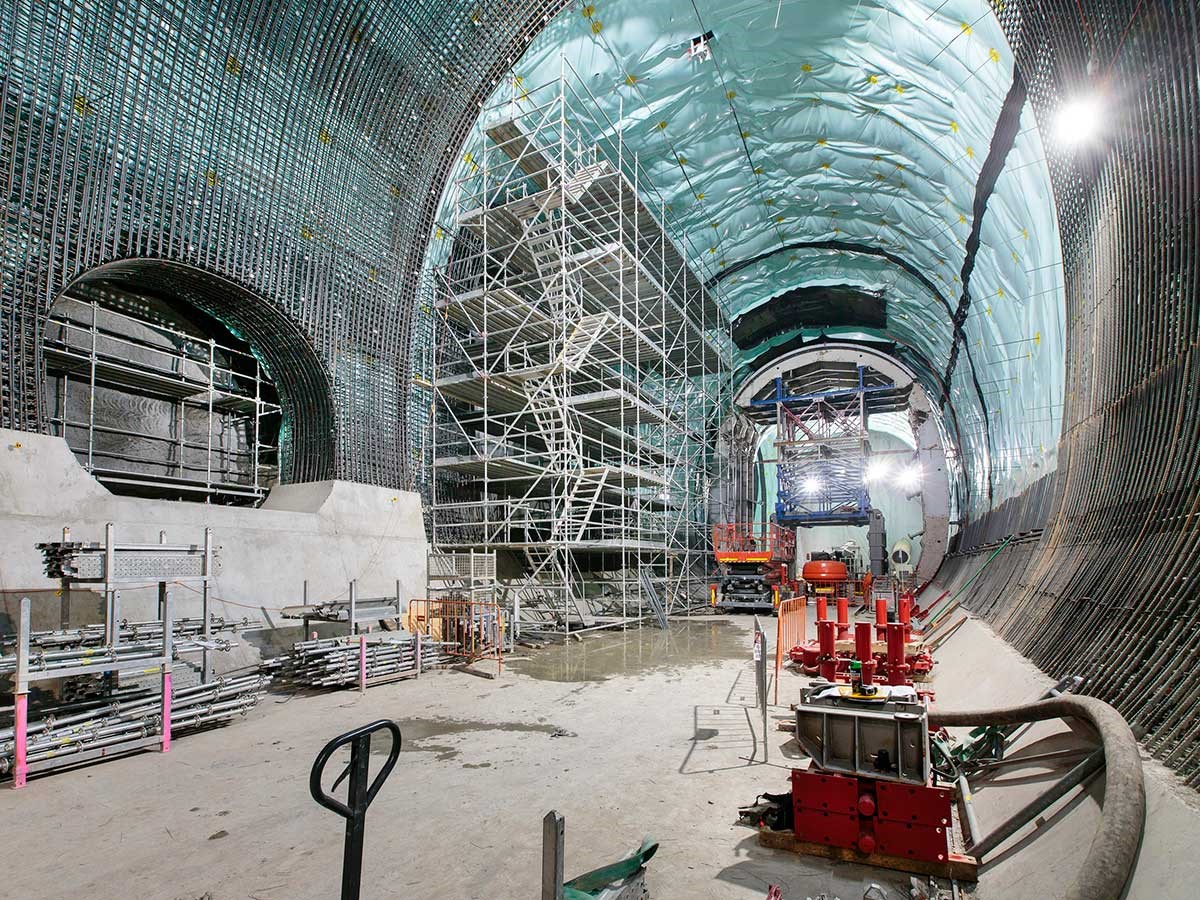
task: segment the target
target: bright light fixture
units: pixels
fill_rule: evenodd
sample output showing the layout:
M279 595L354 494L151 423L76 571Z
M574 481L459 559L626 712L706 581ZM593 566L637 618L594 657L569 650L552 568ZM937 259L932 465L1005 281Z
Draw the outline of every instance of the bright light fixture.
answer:
M885 458L873 459L867 464L865 471L864 480L868 483L874 483L880 481L887 476L890 470L890 462Z
M815 477L811 477L806 478L803 484L804 491L809 494L814 494L820 489L821 485L820 481Z
M1082 95L1065 102L1058 110L1055 120L1055 137L1060 144L1066 146L1074 146L1088 143L1099 134L1103 117L1103 106L1098 95Z
M919 465L914 465L900 471L897 475L896 480L897 486L907 491L911 491L917 489L921 483L922 472Z

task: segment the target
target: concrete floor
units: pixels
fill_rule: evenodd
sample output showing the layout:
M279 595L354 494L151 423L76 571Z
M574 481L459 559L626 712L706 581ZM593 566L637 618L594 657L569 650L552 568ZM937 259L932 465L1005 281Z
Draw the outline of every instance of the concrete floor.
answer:
M649 834L662 842L647 877L654 898L760 898L776 883L787 900L826 897L857 900L873 881L894 899L908 896L906 876L760 849L752 832L736 824L736 809L762 791L784 791L795 750L784 732L769 731L769 763L763 764L762 723L755 711L749 616L677 622L667 634L654 628L591 635L582 642L521 653L494 682L451 671L369 691L269 697L251 716L224 729L182 737L167 756L149 753L36 779L22 792L0 791L0 844L12 855L3 896L103 900L298 900L337 897L343 825L309 798L306 779L314 756L329 737L378 718L393 718L405 733L405 753L368 814L364 898L531 898L538 897L542 817L551 807L566 815L567 876L616 860ZM1090 843L1101 805L1097 780L1090 791L1044 816L1037 829L983 876L977 895L987 898L1062 897ZM1161 767L1148 765L1148 829L1129 898L1190 898L1200 880L1200 862L1191 850L1200 838L1194 792L1183 791ZM935 680L939 704L951 709L996 705L1035 697L1049 680L979 623L970 620L941 650ZM985 831L1042 790L1058 770L1030 769L1005 775L1006 783L977 784L978 812ZM1082 740L1056 723L1031 731L1021 745ZM781 682L780 705L795 701L802 679L787 672Z
M251 716L224 729L181 737L168 755L143 754L34 780L23 792L0 792L0 844L21 863L8 867L6 896L29 898L87 897L91 900L303 900L338 896L342 821L310 800L306 783L312 760L327 739L379 717L395 718L406 735L405 754L368 813L364 898L534 898L539 896L542 816L553 807L566 817L566 866L568 877L620 858L649 834L662 842L647 874L655 898L758 898L778 883L789 900L819 895L857 900L876 881L895 898L903 877L759 849L753 831L736 825L736 809L762 791L787 790L786 733L770 731L769 764L762 764L762 725L755 715L750 618L738 616L591 637L511 662L495 682L449 671L369 691L269 698Z

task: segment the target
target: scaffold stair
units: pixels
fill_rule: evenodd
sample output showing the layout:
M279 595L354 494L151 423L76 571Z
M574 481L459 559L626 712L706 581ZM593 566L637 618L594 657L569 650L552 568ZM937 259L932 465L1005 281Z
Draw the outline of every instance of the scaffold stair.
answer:
M609 172L610 168L606 161L600 161L583 166L564 179L563 192L568 202L575 203L581 198L595 181Z
M575 479L570 492L566 497L562 514L557 520L552 535L552 541L566 539L577 542L582 541L588 523L605 487L608 471L604 466L584 470L579 477Z
M595 621L587 602L571 588L567 574L559 560L557 550L546 545L524 547L524 551L530 570L523 588L526 609L532 607L531 612L544 610L548 605L552 614L558 617L563 616L569 607L574 609L583 627L590 627ZM553 580L550 585L545 582Z
M556 364L556 368L573 372L578 371L613 318L608 312L585 316L577 322L565 342Z

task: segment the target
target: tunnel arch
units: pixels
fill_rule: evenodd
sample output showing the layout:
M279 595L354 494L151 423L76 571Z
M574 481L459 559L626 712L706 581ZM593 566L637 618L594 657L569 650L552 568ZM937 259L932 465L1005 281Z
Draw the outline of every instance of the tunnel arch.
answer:
M854 343L830 341L799 348L772 360L754 371L737 386L733 398L736 407L745 407L777 378L813 363L836 362L867 367L891 379L898 389L907 390L910 422L913 426L916 451L922 467L922 516L924 528L921 545L922 550L916 571L918 583L924 584L933 580L942 564L948 546L951 517L951 488L954 475L948 470L944 443L950 437L939 425L940 411L916 373L895 358L879 350Z
M124 258L93 267L71 279L59 296L91 286L101 285L121 288L199 310L223 324L233 335L243 339L268 372L278 392L282 414L279 441L279 477L282 484L326 480L333 477L336 426L330 380L318 356L301 331L286 315L253 291L219 275L194 266L153 258ZM44 377L46 365L43 358L39 365Z
M970 491L976 498L940 578L959 589L978 568L977 554L1004 549L975 586L993 599L973 604L1021 651L1055 676L1087 671L1100 677L1095 691L1116 703L1142 727L1168 735L1150 746L1160 755L1169 754L1200 785L1200 740L1178 741L1181 717L1143 699L1147 686L1159 700L1180 687L1175 676L1158 685L1146 675L1119 681L1107 663L1115 649L1112 635L1097 627L1121 602L1110 575L1146 571L1133 563L1139 552L1157 562L1146 584L1164 593L1160 608L1180 614L1195 588L1165 574L1196 555L1197 539L1170 540L1177 522L1194 514L1197 442L1171 440L1165 450L1148 459L1138 444L1168 421L1195 422L1195 391L1186 386L1194 373L1195 316L1178 316L1179 302L1145 304L1147 295L1194 302L1194 287L1178 274L1197 268L1196 248L1187 227L1195 197L1195 148L1185 140L1200 120L1200 104L1191 57L1200 33L1200 14L1189 4L1165 7L1086 0L978 4L979 17L948 23L956 53L983 24L997 24L1013 63L1028 85L1028 105L1020 132L1051 135L1057 107L1074 96L1102 89L1117 106L1107 111L1115 120L1102 141L1072 150L1048 140L1040 152L1010 161L1012 170L1041 167L1050 174L1038 190L1017 192L1047 212L1054 230L1039 236L1045 259L1031 260L1014 245L1013 283L981 277L977 268L959 327L963 345L982 357L978 386L969 382L958 365L944 388L950 410L962 409L958 427L963 453L986 461ZM617 55L626 64L600 80L602 92L632 95L651 82L645 71L674 54L671 32L703 33L685 17L648 30L644 47ZM1057 295L1061 312L1053 333L1043 331L1025 315L1003 322L993 313L1021 280L1036 272L1055 273L1048 283L1025 288L1032 296ZM572 30L591 27L598 44L622 28L612 7L588 7L582 22L570 20L578 9L552 20L543 48L593 39ZM689 109L695 93L687 86L622 122L626 129L674 121L711 125L715 114ZM1148 647L1169 646L1175 652L1194 651L1196 639L1175 634L1165 619L1138 628ZM991 268L1010 252L991 212L982 229L981 265ZM800 214L794 222L808 240L838 239L832 219ZM680 199L690 199L689 163L671 151L658 163L661 171L678 173ZM739 256L716 253L696 264L711 277ZM957 276L936 258L924 273L950 289ZM983 422L966 400L982 389L990 410ZM1048 368L1044 380L1020 370L1036 353ZM765 26L754 34L766 48L784 39ZM721 168L749 153L744 145L713 161ZM1138 326L1165 337L1161 345L1137 341ZM1098 472L1114 473L1109 453L1119 456L1125 474L1101 479ZM929 369L946 373L948 358L929 358ZM1164 652L1138 652L1139 659L1160 662ZM1135 509L1139 527L1119 524ZM741 258L768 249L748 244ZM698 212L695 223L706 228L711 217Z

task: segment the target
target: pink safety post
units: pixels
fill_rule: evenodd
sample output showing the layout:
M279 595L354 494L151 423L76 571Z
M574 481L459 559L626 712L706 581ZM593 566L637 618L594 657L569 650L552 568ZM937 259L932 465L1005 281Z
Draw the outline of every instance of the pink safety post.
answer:
M360 693L365 693L367 678L366 635L359 635L359 681Z
M18 789L25 786L27 779L27 711L28 697L27 693L18 693L15 697L15 726L14 775L12 787Z
M29 598L23 597L20 602L18 617L18 634L16 668L14 675L14 749L13 790L25 787L28 771L27 752L28 698L28 670L31 603Z
M159 582L160 606L163 619L163 635L161 673L161 720L161 751L165 753L170 750L171 738L172 678L173 634L172 597L165 582Z
M163 673L162 684L162 739L161 746L162 752L170 751L171 736L172 678L172 674L169 670Z

